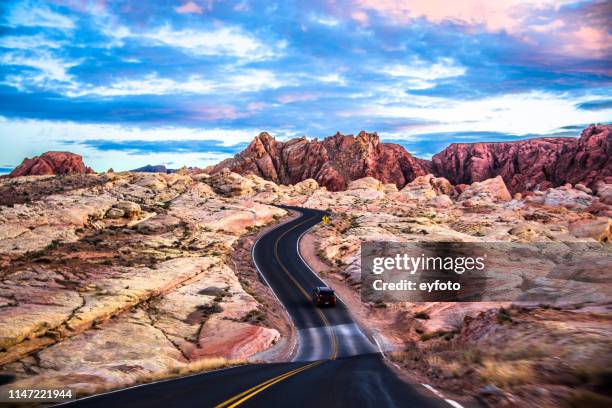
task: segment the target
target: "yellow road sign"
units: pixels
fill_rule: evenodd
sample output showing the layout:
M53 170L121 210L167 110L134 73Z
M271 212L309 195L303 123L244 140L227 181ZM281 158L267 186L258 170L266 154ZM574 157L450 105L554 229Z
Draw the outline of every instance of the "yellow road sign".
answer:
M324 224L328 224L330 220L330 217L327 215L326 215L322 217L322 223Z

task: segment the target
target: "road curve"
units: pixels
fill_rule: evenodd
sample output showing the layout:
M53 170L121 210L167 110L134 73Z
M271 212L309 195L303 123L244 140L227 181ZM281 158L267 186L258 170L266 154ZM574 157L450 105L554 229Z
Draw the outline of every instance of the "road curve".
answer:
M413 407L424 408L435 407L446 408L450 406L446 401L425 390L421 385L405 383L388 367L374 345L352 319L345 305L340 301L335 308L317 309L310 303L310 291L316 286L325 285L309 268L301 258L298 247L300 237L320 221L325 213L317 210L292 207L283 207L301 213L300 217L271 230L260 238L253 248L253 257L259 272L289 313L297 329L299 340L291 362L248 365L138 386L82 399L62 405L68 407L214 407L221 408L248 407Z
M258 269L291 316L298 331L298 348L292 361L313 361L323 359L333 359L378 352L376 345L367 338L351 317L345 305L340 299L334 308L316 308L312 305L310 292L317 286L325 286L324 282L305 264L300 255L298 247L300 238L305 232L318 223L326 213L322 211L292 207L282 207L291 210L302 212L302 216L264 235L253 247L253 257Z

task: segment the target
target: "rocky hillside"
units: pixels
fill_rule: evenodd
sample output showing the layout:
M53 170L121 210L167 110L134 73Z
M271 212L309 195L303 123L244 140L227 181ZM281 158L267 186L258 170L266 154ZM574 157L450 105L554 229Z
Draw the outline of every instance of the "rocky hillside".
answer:
M384 305L360 302L360 242L371 240L406 242L422 241L495 242L570 242L604 246L612 239L612 185L600 181L594 190L580 184L552 188L525 196L510 194L501 176L459 187L431 174L416 177L398 191L396 185L367 177L349 182L344 191L331 192L310 178L292 185L278 185L252 174L243 176L225 169L214 174L112 173L55 177L20 177L0 179L0 197L16 197L11 201L0 201L0 376L15 380L0 387L49 388L71 387L84 394L207 368L222 363L242 361L259 353L291 348L289 321L248 261L255 231L287 214L274 203L332 210L332 222L315 227L304 239L312 243L309 257L329 265L324 277L388 350L406 350L395 356L399 365L422 371L430 383L462 393L475 393L486 387L500 397L518 400L517 406L561 406L576 390L593 391L602 377L599 371L584 372L594 360L609 368L610 323L609 293L602 293L602 281L609 269L605 263L597 276L582 274L567 281L542 276L543 268L532 268L531 289L560 296L547 304L523 311L493 303L396 303ZM474 347L481 353L468 361Z
M592 125L585 129L578 139L568 138L548 138L532 139L513 142L452 144L433 158L433 168L435 173L446 178L455 184L469 184L501 175L511 192L522 192L536 189L543 190L568 183L574 184L581 183L593 188L597 181L612 177L612 125Z
M57 175L80 174L90 174L95 172L84 164L81 156L70 152L47 152L39 156L31 158L27 158L16 168L10 173L9 177L15 177L33 175Z
M360 132L358 136L336 134L321 141L315 139L310 141L303 137L280 143L265 132L257 136L245 150L232 158L204 170L211 174L225 168L243 175L251 173L279 184L293 184L310 178L332 191L345 190L351 181L368 176L375 178L385 184L391 183L400 189L419 176L429 173L445 178L455 184L467 184L501 176L511 193L522 192L561 186L566 183L576 184L580 183L592 188L599 181L612 177L612 125L592 125L585 129L579 138L544 138L524 140L514 142L453 144L433 157L432 161L415 158L400 145L381 142L376 133Z
M234 362L239 362L277 343L285 326L274 316L284 316L276 305L261 299L272 299L270 294L256 279L244 284L242 275L252 266L240 266L231 258L246 235L283 216L286 211L242 197L232 199L217 194L197 176L127 172L49 177L15 177L0 180L0 191L21 193L18 200L0 203L0 377L16 379L10 386L70 386L80 393L88 393ZM60 189L53 179L60 183L71 181L70 188Z
M245 150L234 157L206 169L207 173L215 173L224 168L243 175L251 173L279 184L294 184L310 178L332 191L345 190L350 181L368 176L373 177L385 183L393 183L400 188L418 176L427 174L430 169L430 163L412 156L402 147L396 144L381 143L377 133L367 133L362 131L357 136L337 134L320 141L316 139L309 141L304 137L282 142L276 140L267 133L260 133Z

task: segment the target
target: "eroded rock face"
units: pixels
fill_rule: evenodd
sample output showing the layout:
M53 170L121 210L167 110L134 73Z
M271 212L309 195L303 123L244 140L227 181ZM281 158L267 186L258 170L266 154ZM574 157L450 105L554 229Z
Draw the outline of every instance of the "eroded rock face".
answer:
M377 134L362 132L357 136L336 134L321 141L309 140L304 137L282 142L277 141L267 133L262 133L241 153L204 171L213 174L225 169L244 175L251 173L277 184L294 184L307 179L313 179L333 192L348 189L351 182L369 176L385 184L394 184L399 190L420 176L430 173L460 187L455 191L441 191L450 196L462 192L461 185L468 185L501 176L510 193L543 190L568 183L584 185L585 189L593 189L598 181L612 182L612 125L592 125L585 129L579 138L543 138L523 140L515 142L452 144L429 161L413 157L400 145L389 143L381 143Z
M348 190L371 189L369 190L383 191L383 183L376 179L372 177L363 178L351 181L348 185Z
M227 190L217 186L227 197L216 194L205 176L193 178L185 174L137 173L114 173L110 175L82 175L88 182L73 182L78 188L58 191L49 178L31 177L0 179L0 189L21 182L23 191L37 190L39 194L21 204L0 205L0 373L10 373L17 376L16 384L33 387L63 384L82 392L93 392L105 388L131 385L135 382L166 375L179 366L210 358L243 359L268 348L279 339L279 331L262 323L262 305L245 290L226 258L242 235L285 215L285 210L236 195L253 194L257 191L278 190L277 185L261 179L249 179L236 174L225 175L230 183ZM220 333L233 333L220 340ZM252 187L245 191L237 187L245 185ZM29 356L36 352L37 360Z
M226 167L220 171L205 179L204 181L211 186L216 193L229 197L246 195L252 193L255 183L247 178L241 176L241 175L234 172L230 172Z
M454 187L444 178L436 178L431 174L423 176L419 176L405 186L399 193L411 198L419 199L422 198L432 198L442 194L447 195L454 195Z
M15 177L33 175L57 175L80 174L90 174L95 172L84 164L81 156L73 153L65 152L47 152L31 159L26 158L22 163L10 173L10 177Z
M286 142L277 141L267 133L262 133L242 152L232 158L206 169L207 172L213 174L225 169L242 174L252 173L278 184L294 184L310 178L332 191L345 190L351 181L369 176L385 183L392 183L401 188L408 182L418 176L428 174L430 167L429 162L413 157L401 146L389 143L381 143L376 133L368 133L361 131L358 136L337 134L321 141L315 140L309 141L305 138L292 139Z
M545 138L508 142L461 144L452 144L432 158L434 173L445 177L455 184L468 184L485 180L500 175L512 193L537 189L544 190L550 187L555 187L568 183L574 184L581 183L591 188L596 182L612 175L612 125L591 125L582 132L580 138Z

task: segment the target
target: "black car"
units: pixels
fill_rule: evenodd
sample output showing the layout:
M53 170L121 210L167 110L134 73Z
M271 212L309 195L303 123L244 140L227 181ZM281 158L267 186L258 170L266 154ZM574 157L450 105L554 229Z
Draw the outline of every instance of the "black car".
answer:
M336 303L336 296L333 290L328 287L323 286L319 287L315 287L312 293L312 298L314 305L318 307L327 306L333 307Z

